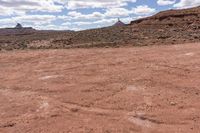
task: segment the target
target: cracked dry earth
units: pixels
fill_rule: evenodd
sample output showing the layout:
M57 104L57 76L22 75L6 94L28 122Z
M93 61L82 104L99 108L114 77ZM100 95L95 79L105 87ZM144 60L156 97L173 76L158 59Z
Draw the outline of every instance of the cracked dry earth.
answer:
M0 52L0 132L3 133L200 133L200 80L200 44L195 44L190 44L167 46L156 46L135 48L81 49L59 50L36 50Z

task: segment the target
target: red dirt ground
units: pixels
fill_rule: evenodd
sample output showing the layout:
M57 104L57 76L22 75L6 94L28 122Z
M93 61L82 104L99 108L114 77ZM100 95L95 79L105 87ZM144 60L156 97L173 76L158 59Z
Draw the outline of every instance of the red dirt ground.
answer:
M0 56L0 132L17 133L39 133L64 133L133 133L200 133L200 87L200 44L193 44L166 46L157 46L136 48L82 49L58 50L36 50L1 52Z

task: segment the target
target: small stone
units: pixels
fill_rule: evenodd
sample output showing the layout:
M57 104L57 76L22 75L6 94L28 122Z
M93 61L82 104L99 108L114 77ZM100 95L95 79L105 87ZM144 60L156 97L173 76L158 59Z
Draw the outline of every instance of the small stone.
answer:
M70 108L71 112L78 112L80 110L77 108L71 108L71 110Z
M174 102L170 102L170 105L175 106L177 104Z

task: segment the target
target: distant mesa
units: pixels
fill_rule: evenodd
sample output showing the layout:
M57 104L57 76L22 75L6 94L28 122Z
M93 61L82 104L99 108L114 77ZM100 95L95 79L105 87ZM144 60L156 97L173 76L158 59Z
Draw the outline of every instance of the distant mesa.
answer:
M20 23L16 23L18 24L14 27L10 28L0 28L0 35L17 35L30 34L34 33L38 30L33 29L35 28L29 27L23 27Z
M15 25L15 29L23 29L22 25L20 23L17 23L16 27Z
M23 27L22 24L18 23L17 24L14 28L5 28L8 29L23 30L29 30L27 29L31 30L29 29L34 30L32 27Z
M123 23L118 17L118 21L112 26L125 26L127 24Z

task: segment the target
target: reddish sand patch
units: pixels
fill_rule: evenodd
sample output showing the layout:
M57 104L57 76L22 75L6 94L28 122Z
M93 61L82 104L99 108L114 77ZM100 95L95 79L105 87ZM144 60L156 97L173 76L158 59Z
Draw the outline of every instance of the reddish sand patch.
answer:
M108 133L112 132L127 133L143 133L171 133L175 132L180 133L198 133L200 130L200 87L200 44L188 44L187 45L159 46L135 48L83 49L58 50L14 51L0 53L0 132L18 132L22 133L31 132L48 132L52 133L63 132L69 132L77 133L82 132L91 133L95 132L100 133Z

